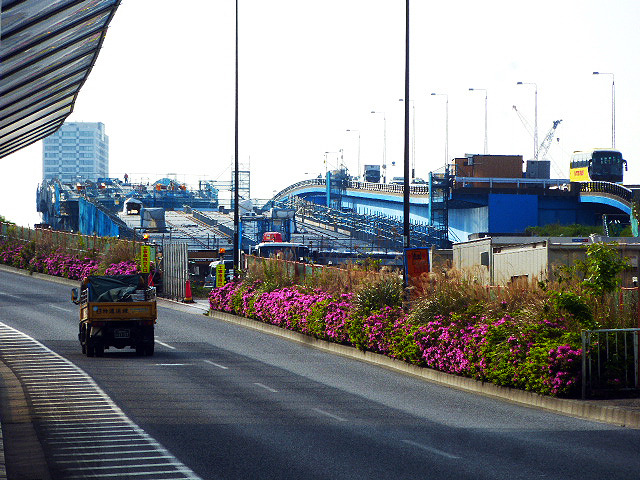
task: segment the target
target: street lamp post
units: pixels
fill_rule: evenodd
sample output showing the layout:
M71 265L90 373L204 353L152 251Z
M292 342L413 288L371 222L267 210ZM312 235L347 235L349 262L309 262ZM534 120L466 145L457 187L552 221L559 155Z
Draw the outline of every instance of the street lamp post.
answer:
M488 97L488 93L487 89L481 88L469 88L469 91L485 91L485 127L484 150L484 154L487 155L488 153Z
M239 125L238 78L238 0L236 0L235 9L235 87L235 152L234 165L235 169L234 174L234 221L233 244L233 255L234 275L236 275L240 268L240 259L241 239L239 229L240 229L239 204L239 136L238 129Z
M354 132L358 133L358 144L357 165L357 171L356 175L358 178L361 174L360 169L360 152L361 142L360 131L358 130L348 129L345 131L350 132Z
M383 135L383 166L382 164L383 172L383 183L386 183L386 127L386 114L385 112L375 111L371 111L372 114L379 114L383 115L383 128L384 126Z
M449 124L449 112L448 105L449 103L448 98L448 94L436 93L431 93L432 96L444 96L446 101L445 104L445 162L445 167L448 166L448 146ZM486 138L485 140L485 150L486 148Z
M522 82L520 81L516 83L519 85L533 85L535 89L535 102L534 125L534 160L538 160L538 99L538 95L537 84L532 82Z
M594 75L611 75L612 79L612 96L611 94L612 102L612 148L615 148L615 78L613 73L603 72L593 72Z
M411 159L411 180L415 179L415 121L415 103L413 100L409 100L412 110L412 136ZM404 101L404 99L399 99L400 103Z

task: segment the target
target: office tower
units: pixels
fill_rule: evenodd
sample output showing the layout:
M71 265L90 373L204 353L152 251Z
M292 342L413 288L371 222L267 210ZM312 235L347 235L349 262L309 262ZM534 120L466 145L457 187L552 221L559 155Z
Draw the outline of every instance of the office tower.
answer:
M63 183L71 183L88 180L96 182L99 178L108 177L109 168L108 157L108 137L105 133L104 123L96 122L70 122L65 124L53 134L43 139L43 181L50 180L56 178Z

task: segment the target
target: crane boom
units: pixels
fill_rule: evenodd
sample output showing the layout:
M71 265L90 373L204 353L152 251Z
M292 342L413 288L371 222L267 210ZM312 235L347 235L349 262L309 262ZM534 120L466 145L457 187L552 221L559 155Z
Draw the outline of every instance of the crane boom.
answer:
M553 125L541 143L538 149L538 159L544 159L549 149L552 142L555 131L559 125L563 120L557 120L553 122Z

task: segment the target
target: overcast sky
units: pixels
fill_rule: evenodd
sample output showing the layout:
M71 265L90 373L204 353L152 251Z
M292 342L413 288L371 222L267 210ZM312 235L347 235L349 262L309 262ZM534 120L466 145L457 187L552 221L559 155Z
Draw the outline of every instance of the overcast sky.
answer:
M616 146L630 163L624 184L640 184L640 169L636 161L640 153L640 63L637 56L640 49L640 2L636 0L487 0L413 1L411 7L411 119L415 118L415 175L422 178L445 164L445 96L431 96L431 92L449 95L449 158L484 152L485 92L468 89L485 89L488 101L488 153L533 157L533 140L512 106L534 127L535 86L516 82L536 83L538 95L538 136L541 143L555 120L562 119L548 155L553 178L568 178L568 159L573 150L612 146L612 75L592 75L596 71L615 74ZM250 166L252 198L267 198L289 184L325 173L325 156L334 169L340 152L347 167L356 174L360 143L360 163L382 164L384 123L386 118L386 152L389 178L402 175L403 145L404 47L405 9L401 0L239 0L240 105L239 160ZM170 173L191 184L200 179L230 180L234 149L234 0L123 0L113 19L96 64L81 92L69 121L104 122L110 141L110 175L152 182ZM3 160L3 174L0 179L0 213L23 226L41 221L35 210L35 193L42 176L42 145L38 143Z

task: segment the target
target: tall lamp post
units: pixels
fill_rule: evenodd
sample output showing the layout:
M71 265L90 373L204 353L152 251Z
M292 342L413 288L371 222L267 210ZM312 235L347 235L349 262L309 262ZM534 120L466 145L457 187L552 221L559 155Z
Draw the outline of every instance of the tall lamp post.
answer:
M415 179L415 103L413 100L409 100L412 111L412 122L411 145L411 180ZM399 99L400 103L404 101L404 99Z
M612 105L612 148L615 148L615 78L613 73L603 72L593 72L593 75L611 75L612 79L612 92L611 96L612 100L611 99Z
M360 169L360 150L361 142L360 131L358 130L348 129L345 131L349 132L353 132L358 133L358 144L357 165L357 171L356 175L358 178L361 174Z
M469 88L469 91L485 91L485 117L484 121L485 127L484 150L484 154L487 155L488 153L488 97L488 93L487 89L481 88Z
M238 132L239 120L238 95L238 0L236 0L235 5L235 69L235 155L234 164L235 168L234 175L234 223L233 246L233 255L234 275L236 275L240 267L240 250L241 246L239 232L239 160L238 156L239 150L239 136Z
M532 82L522 82L520 81L516 83L519 85L530 85L534 86L535 92L535 103L534 124L534 160L538 160L538 95L537 84Z
M448 98L448 94L438 93L431 93L432 96L444 96L446 101L445 102L445 167L448 166L448 146L449 124L449 113L448 105L449 103Z
M382 164L383 172L383 183L386 183L386 165L387 167L386 160L386 114L385 112L375 111L371 111L372 114L379 114L383 115L383 129L384 127L383 134L383 166Z
M410 248L410 203L409 162L409 110L410 88L410 68L409 42L410 38L409 32L410 22L409 7L410 1L406 0L405 29L405 63L404 120L404 171L403 194L403 241L405 261L408 265L407 253L406 250ZM406 299L409 300L408 291L409 283L408 268L403 268L403 284L406 294Z

